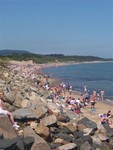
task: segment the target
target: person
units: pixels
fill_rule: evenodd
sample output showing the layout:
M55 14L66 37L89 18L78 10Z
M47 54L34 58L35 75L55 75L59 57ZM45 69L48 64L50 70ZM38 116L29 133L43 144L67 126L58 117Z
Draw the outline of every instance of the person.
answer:
M103 116L101 118L101 124L109 124L109 120L106 115L107 114L103 114Z
M87 86L85 84L84 89L85 94L87 91Z
M102 101L104 98L104 94L105 94L103 89L102 91L101 89L100 94Z
M91 98L90 103L91 101L91 111L95 111L96 98L96 97L95 93L94 93Z
M108 110L107 115L106 113L107 117L112 118L113 116L111 113L111 110Z
M18 127L19 129L19 127L15 121L14 122L14 118L12 114L12 113L2 108L4 107L3 104L2 99L4 95L4 93L2 92L0 92L0 114L8 115L10 119L13 126L14 127L17 129Z

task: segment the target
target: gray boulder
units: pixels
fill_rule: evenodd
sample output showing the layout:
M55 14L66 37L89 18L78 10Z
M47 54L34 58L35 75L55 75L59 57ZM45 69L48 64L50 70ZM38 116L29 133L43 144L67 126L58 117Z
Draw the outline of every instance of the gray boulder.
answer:
M21 102L24 98L23 97L20 93L17 93L15 99L15 101L13 105L19 108L21 107Z
M25 108L26 109L22 108L21 109L15 110L13 113L15 119L21 119L19 120L26 119L35 119L33 118L38 119L39 117L39 116L35 114L29 109Z
M42 119L41 119L40 123L45 125L46 126L50 126L56 123L57 123L57 119L55 115L51 115L46 117Z
M15 150L16 148L16 141L14 141L10 139L2 139L4 140L0 140L0 150L13 150L14 149Z
M91 128L95 130L97 129L97 127L96 123L90 120L86 117L83 118L76 123L80 124L84 124L83 125L87 127L85 128Z
M86 141L87 142L83 143L80 147L80 150L92 150L92 148L90 144Z
M9 118L7 115L0 115L0 134L3 135L4 139L5 138L11 139L17 137L17 134L14 127L13 127Z
M11 91L7 93L4 93L4 95L6 99L7 102L11 104L13 104L15 100L16 94L14 91Z
M37 106L35 110L33 110L34 113L40 117L44 117L48 111L48 108L46 107L42 104L41 105L39 104L38 108Z
M34 137L29 136L24 138L23 137L23 141L26 149L29 150L30 150L35 140Z

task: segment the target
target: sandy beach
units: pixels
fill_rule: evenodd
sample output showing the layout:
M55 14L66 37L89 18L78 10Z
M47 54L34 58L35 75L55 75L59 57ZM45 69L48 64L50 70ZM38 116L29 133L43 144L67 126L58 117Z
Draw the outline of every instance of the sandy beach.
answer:
M93 121L97 123L100 123L100 119L99 114L105 114L109 111L107 110L111 110L111 111L113 115L113 105L112 101L101 100L97 99L96 102L95 106L96 110L95 112L91 112L91 106L89 102L89 105L84 108L81 108L82 116L87 117ZM71 95L73 97L76 99L80 98L81 99L82 99L81 94L79 92L75 92L73 91ZM50 79L50 83L55 86L55 85L59 85L62 81L55 79ZM112 124L110 124L110 128L111 126L113 129L113 118L108 119L111 121L112 121ZM68 95L68 92L65 93Z

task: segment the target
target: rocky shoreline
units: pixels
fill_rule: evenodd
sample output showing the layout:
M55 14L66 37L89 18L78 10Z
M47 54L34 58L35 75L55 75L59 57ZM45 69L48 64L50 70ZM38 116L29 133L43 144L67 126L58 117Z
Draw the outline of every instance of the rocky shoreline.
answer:
M0 115L0 122L5 119L5 124L1 122L0 129L0 149L7 150L104 150L113 149L113 128L107 124L103 125L98 122L97 123L84 114L79 115L73 112L68 110L66 105L61 108L57 102L53 102L51 98L47 98L50 94L50 90L44 87L46 80L45 76L41 73L41 68L45 66L43 65L32 64L31 62L26 64L13 64L1 70L0 77L0 90L4 92L4 97L3 101L6 109L12 112L15 119L20 127L16 132L12 126L8 117L4 115ZM53 87L52 79L49 78L50 85Z

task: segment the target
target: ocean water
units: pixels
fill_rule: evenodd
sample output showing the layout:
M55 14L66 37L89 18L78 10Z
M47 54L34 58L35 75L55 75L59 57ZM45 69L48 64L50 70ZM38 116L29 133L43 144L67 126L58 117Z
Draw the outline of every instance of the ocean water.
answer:
M68 65L56 67L45 68L44 71L46 73L51 73L53 77L59 79L65 83L68 84L68 83L73 86L73 90L83 92L84 90L84 85L86 85L88 89L92 92L94 90L96 90L98 94L102 90L104 90L105 94L105 99L109 99L113 101L113 62L102 62L100 63L92 63L78 64Z

